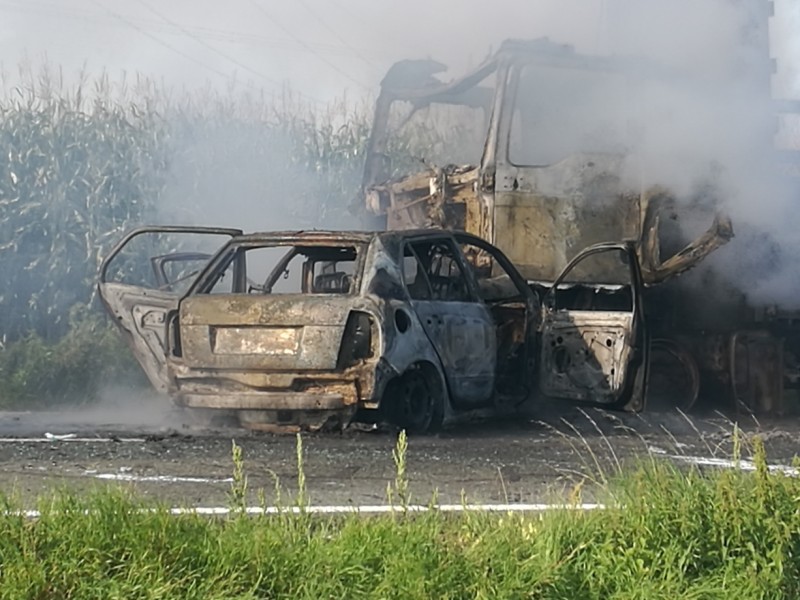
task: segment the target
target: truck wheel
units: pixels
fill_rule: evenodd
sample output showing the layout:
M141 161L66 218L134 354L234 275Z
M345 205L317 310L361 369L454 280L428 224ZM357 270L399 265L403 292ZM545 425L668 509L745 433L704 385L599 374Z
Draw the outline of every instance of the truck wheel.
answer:
M444 400L438 386L432 383L421 367L414 367L389 384L384 399L387 407L388 419L392 424L410 434L419 434L432 433L440 428L443 420L444 412Z
M696 403L699 395L700 381L699 369L694 358L690 352L679 343L671 339L656 339L651 342L650 357L650 374L647 395L647 409L657 411L668 411L677 408L683 411L689 411Z

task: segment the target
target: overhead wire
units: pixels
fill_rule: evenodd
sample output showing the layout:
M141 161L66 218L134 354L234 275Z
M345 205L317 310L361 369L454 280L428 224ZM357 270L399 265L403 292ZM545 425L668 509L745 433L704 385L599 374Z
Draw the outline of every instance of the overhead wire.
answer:
M244 63L215 47L193 33L175 21L169 18L152 7L143 0L134 0L139 4L165 22L177 28L185 35L217 55L248 72L279 88L283 87L282 83L250 67ZM322 103L317 99L305 94L300 94L315 103Z
M144 29L127 19L122 15L106 7L97 0L88 0L92 3L103 9L110 15L154 42L207 70L230 81L230 74L226 73L199 60L195 57L166 42ZM246 83L245 84L254 89L258 89L253 86Z
M356 13L338 0L326 0L331 4L337 7L341 11L348 16L355 22L359 22L364 27L364 31L371 31L376 39L386 34L376 30L374 23L368 22L363 15ZM394 31L392 31L391 37L393 37L395 42L400 46L404 45L408 42L394 35Z
M163 33L169 35L184 35L181 28L200 38L252 46L259 46L301 51L307 53L310 47L326 53L342 53L351 56L355 54L363 57L365 51L372 53L372 49L358 48L350 44L330 44L306 41L304 46L299 45L295 39L269 37L242 31L202 27L175 27L161 20L134 17L129 15L125 17L125 22L109 14L107 9L103 6L104 14L73 8L67 10L57 4L32 0L0 0L0 8L46 16L58 15L69 19L91 23L105 23L110 19L115 24L126 27L133 23L139 27L152 33Z
M318 58L322 62L356 85L370 92L370 87L362 82L358 80L329 60L311 47L301 38L300 38L278 20L256 0L251 0L251 3L275 26L280 29Z
M99 18L105 16L133 30L171 52L220 77L230 81L232 76L223 70L215 67L159 37L156 32L168 35L177 33L190 38L210 51L247 72L258 77L276 88L283 87L282 83L250 67L236 58L209 43L204 37L229 42L242 43L247 40L292 50L284 44L280 46L275 43L275 39L237 31L208 28L189 28L171 19L142 0L135 1L153 14L159 21L131 17L115 11L98 0L88 0L102 11L102 15L88 11L65 11L60 5L34 0L0 0L0 5L12 9L51 15L55 12L66 17L89 22L101 22ZM253 5L277 27L289 37L292 42L356 85L366 90L372 89L325 57L321 52L330 52L339 49L346 50L374 68L381 69L340 34L321 17L316 14L306 1L299 0L306 11L311 12L315 19L339 41L341 45L311 43L301 38L285 26L256 0L252 0ZM303 93L296 94L315 104L325 104L318 99ZM258 92L258 87L244 80L242 84Z
M378 70L383 70L364 54L364 49L360 49L350 43L320 17L316 15L308 4L303 5L340 43L336 44L328 44L306 41L291 33L290 38L279 38L263 36L247 32L203 27L186 27L161 15L150 6L144 6L159 19L154 20L117 13L97 2L89 0L104 12L101 14L84 10L75 9L65 10L60 5L32 0L0 0L0 6L14 10L50 16L57 14L69 19L91 23L101 23L110 18L114 22L122 26L131 28L173 52L189 59L186 54L159 38L155 39L155 34L188 36L228 61L233 61L237 66L262 78L266 77L205 41L212 40L254 47L267 47L315 54L320 59L320 53L354 56ZM274 79L266 78L271 85L280 85ZM340 70L342 74L352 80L349 74L344 73ZM327 61L328 65L334 68L339 68ZM215 72L227 77L226 73ZM365 87L362 82L354 82ZM199 63L193 57L192 62ZM316 102L320 101L307 97Z
M357 49L354 47L319 15L319 13L314 11L305 0L296 0L307 12L313 16L318 23L332 35L343 45L349 49L361 60L366 64L376 69L381 70L381 67L365 56Z

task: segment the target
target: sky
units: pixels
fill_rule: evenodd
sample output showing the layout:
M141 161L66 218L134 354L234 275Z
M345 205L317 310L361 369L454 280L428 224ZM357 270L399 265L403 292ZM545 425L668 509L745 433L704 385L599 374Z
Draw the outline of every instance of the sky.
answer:
M232 0L224 3L205 0L172 0L159 3L152 0L0 0L0 56L6 76L13 78L16 65L25 62L39 63L44 60L64 67L66 73L77 72L84 65L90 74L106 69L113 76L125 71L141 73L172 85L192 88L207 85L224 88L234 79L241 85L275 92L288 84L292 89L323 102L346 93L360 95L374 91L389 65L400 59L431 56L462 68L479 62L494 44L506 37L542 35L544 30L531 25L543 11L558 15L557 2L551 0L530 4L528 9L519 1L499 0L488 15L484 9L454 11L448 1L377 2L366 0L293 0L287 3L268 0ZM566 15L548 22L548 34L561 38L576 27ZM584 38L599 14L594 2L588 2L578 36Z
M603 53L615 40L615 18L621 10L631 12L625 0L495 0L490 3L467 0L292 0L284 3L273 0L168 0L0 0L0 62L6 85L14 83L19 65L47 63L61 67L67 79L84 69L90 74L106 71L113 78L138 73L178 88L214 87L227 90L232 85L278 93L287 86L311 100L323 103L345 94L358 97L375 93L380 80L391 63L404 58L434 58L451 66L451 77L479 62L505 38L548 36L555 40L574 44L582 51ZM800 62L793 59L800 49L795 42L784 42L800 29L798 9L791 0L777 0L773 23L780 69L775 81L777 96L799 96L796 73ZM701 5L709 0L696 1L684 23L707 27Z

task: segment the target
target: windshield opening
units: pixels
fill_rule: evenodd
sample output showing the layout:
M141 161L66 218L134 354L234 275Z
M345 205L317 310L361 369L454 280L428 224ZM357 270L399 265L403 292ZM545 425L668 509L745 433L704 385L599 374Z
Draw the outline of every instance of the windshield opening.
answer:
M622 153L630 142L629 137L631 110L631 83L625 75L607 70L592 70L536 65L527 65L522 68L514 101L508 152L511 163L522 166L544 166L553 164L577 153Z
M397 100L392 103L388 118L387 154L392 157L390 177L399 177L420 171L421 165L477 165L480 161L487 136L494 94L496 76L494 72L475 85L458 94L436 96L418 100Z

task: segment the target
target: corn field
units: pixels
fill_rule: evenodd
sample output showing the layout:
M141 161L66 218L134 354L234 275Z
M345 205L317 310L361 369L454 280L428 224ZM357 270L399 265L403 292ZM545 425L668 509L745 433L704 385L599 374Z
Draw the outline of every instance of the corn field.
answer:
M5 345L31 333L53 342L67 333L72 307L92 304L97 268L103 256L124 230L148 222L223 224L253 228L336 226L348 221L346 206L355 197L362 164L361 156L369 130L368 111L349 110L343 102L315 114L286 97L280 100L224 97L207 93L174 101L151 86L117 90L104 80L69 91L52 84L50 78L40 78L26 90L14 89L0 100L0 276L0 339Z

